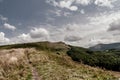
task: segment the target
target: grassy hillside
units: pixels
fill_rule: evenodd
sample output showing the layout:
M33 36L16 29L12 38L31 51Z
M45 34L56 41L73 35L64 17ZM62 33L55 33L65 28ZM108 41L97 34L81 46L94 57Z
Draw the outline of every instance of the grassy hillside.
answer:
M83 63L74 62L67 54L68 51L71 50L71 47L61 42L56 43L44 42L38 42L40 43L35 43L19 44L3 46L0 47L0 80L115 80L119 78L120 77L119 72L115 72L104 70L106 69L95 68L82 64ZM82 49L79 49L83 51L87 49L81 48Z

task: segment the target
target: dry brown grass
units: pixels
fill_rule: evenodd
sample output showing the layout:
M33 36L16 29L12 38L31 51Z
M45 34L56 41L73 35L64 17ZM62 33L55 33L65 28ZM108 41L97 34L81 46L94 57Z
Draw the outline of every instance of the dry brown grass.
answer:
M27 61L26 56L25 58L25 53L26 49L11 49L9 50L1 50L0 53L0 80L24 80L30 73L29 67L26 61Z

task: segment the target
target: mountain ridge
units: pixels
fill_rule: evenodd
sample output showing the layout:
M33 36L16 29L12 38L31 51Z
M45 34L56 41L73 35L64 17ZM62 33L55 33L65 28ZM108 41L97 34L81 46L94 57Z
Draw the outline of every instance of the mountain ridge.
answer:
M111 43L109 44L98 44L94 46L90 47L89 48L89 49L93 50L97 50L96 51L98 50L99 51L103 50L101 51L106 50L113 49L120 50L120 43Z

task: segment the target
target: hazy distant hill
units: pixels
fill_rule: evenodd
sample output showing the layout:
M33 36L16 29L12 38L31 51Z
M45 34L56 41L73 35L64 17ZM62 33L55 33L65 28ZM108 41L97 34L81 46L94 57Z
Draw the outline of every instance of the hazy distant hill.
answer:
M115 80L119 78L120 77L120 73L118 72L109 71L104 69L99 68L94 66L94 67L89 66L87 65L93 64L95 64L93 60L98 58L94 56L94 53L97 54L95 53L99 54L99 52L95 52L84 48L71 46L66 44L62 42L50 43L52 42L35 42L37 43L32 43L18 44L2 46L0 48L0 80ZM86 62L86 60L89 61L90 64L86 65L82 63ZM108 59L107 63L109 64L109 59L111 60L111 58ZM120 54L115 54L118 55ZM91 57L89 56L92 55ZM109 55L108 53L107 55ZM105 60L107 60L106 58ZM102 58L102 55L101 56ZM113 57L112 58L113 60ZM103 62L103 59L102 60Z
M100 44L90 47L91 50L100 50L98 51L102 50L115 49L120 50L120 43L113 43L109 44Z

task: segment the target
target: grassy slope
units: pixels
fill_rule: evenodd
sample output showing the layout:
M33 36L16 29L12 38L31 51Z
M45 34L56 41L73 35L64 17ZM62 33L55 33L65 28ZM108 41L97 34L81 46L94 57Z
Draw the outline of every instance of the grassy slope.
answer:
M67 51L69 47L63 43L56 43L43 42L39 43L35 43L23 44L8 46L2 46L1 49L11 49L5 54L9 54L13 56L15 55L11 54L15 52L13 51L12 53L11 48L30 48L34 47L38 50L26 49L23 51L24 55L15 62L11 63L8 63L8 60L4 59L6 58L6 56L0 55L0 80L32 80L32 73L30 68L30 64L31 65L36 69L39 76L42 80L116 80L116 79L113 74L113 72L108 71L97 68L95 68L82 64L72 61L72 60L68 55L67 57L66 51ZM118 77L117 75L116 77Z

